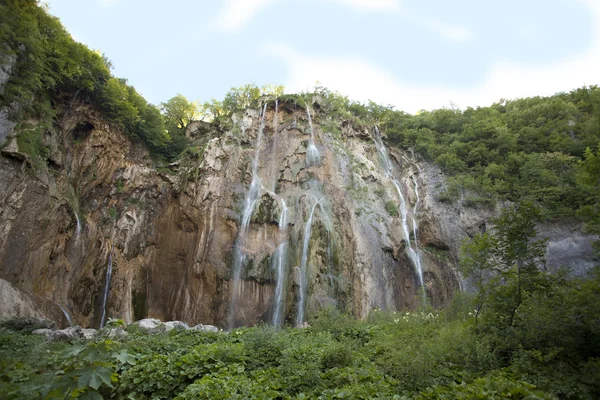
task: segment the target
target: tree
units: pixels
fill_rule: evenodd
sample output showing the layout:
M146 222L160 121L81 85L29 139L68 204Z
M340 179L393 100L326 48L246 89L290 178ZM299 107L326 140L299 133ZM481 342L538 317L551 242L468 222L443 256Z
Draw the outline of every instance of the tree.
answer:
M169 133L173 134L176 130L185 131L185 130L190 122L199 115L199 107L197 103L188 101L186 97L180 94L178 94L166 102L160 104L160 108L165 120L165 124Z
M586 229L590 234L600 235L600 144L596 153L595 153L588 147L585 152L584 156L584 160L580 162L577 178L577 182L580 186L587 194L589 199L586 206L580 208L579 213L586 218ZM595 243L597 252L600 253L600 243Z
M472 240L463 242L461 249L461 260L460 264L462 274L470 279L470 282L474 287L477 292L475 296L475 323L477 324L479 314L489 295L488 291L491 276L489 272L493 269L492 256L493 240L489 233L485 233L475 235Z
M461 270L468 278L472 279L479 292L477 298L479 311L486 303L489 309L488 316L488 321L493 325L499 328L513 327L516 312L523 302L524 294L535 290L536 277L539 273L539 265L543 262L545 251L545 239L539 240L534 239L537 234L535 226L540 219L540 210L530 202L524 202L517 205L506 208L499 217L493 220L494 228L493 232L476 235L471 242L465 242L461 249Z
M255 85L251 84L249 84L236 88L231 88L223 100L223 106L230 112L247 109L248 108L254 106L262 94L261 89Z

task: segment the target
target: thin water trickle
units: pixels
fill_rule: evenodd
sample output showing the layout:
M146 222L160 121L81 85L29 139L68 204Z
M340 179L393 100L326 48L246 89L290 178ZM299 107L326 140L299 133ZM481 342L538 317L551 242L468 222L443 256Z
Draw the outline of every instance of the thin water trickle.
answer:
M273 119L273 128L274 126L273 135L273 155L278 155L278 127L279 123L278 118L278 99L275 99L275 113ZM272 180L271 185L271 191L275 192L278 179L277 178L277 174L278 166L276 157L271 157L271 166L272 164L271 173Z
M305 226L304 233L302 252L300 270L299 295L298 298L297 311L296 326L301 325L304 321L304 312L306 300L305 300L307 289L307 277L308 257L309 243L311 235L312 223L313 216L317 206L320 206L320 201L316 200L312 208Z
M71 317L67 310L61 305L59 304L57 304L63 313L68 322L70 327L73 327L73 322Z
M310 110L307 103L306 108L310 130L311 135L307 146L306 163L308 165L314 165L319 163L320 159L320 155L319 151L315 145L314 132Z
M260 150L264 128L267 104L265 103L262 110L261 120L257 136L255 154L252 163L252 180L245 199L245 205L242 217L240 230L235 243L232 287L228 319L228 326L230 329L234 328L236 310L238 301L241 294L241 272L246 260L246 254L244 250L246 240L250 221L253 214L256 203L259 197L261 186L260 178L258 174L258 167Z
M412 218L414 241L414 247L411 241L408 220L408 211L407 204L399 183L393 174L393 166L389 158L387 150L381 139L381 135L377 126L375 126L375 135L374 139L375 145L380 155L385 168L386 175L390 178L398 194L400 201L399 209L401 215L402 229L407 246L408 251L408 255L418 275L419 283L422 290L424 290L424 286L420 252L418 247L417 234L418 227L416 221L417 208L419 203L418 186L413 176L413 180L417 197L417 201L413 209Z
M285 307L284 290L287 265L287 236L278 246L273 258L273 266L276 273L276 279L275 300L273 316L272 322L275 327L280 327L282 324L283 311ZM282 209L279 221L279 231L280 237L284 237L286 234L288 209L285 201L281 198L282 205Z
M419 189L418 182L414 174L411 179L413 180L416 199L413 209L412 217L413 233L415 252L417 270L419 277L419 281L421 288L424 288L423 275L422 271L421 258L421 254L418 243L417 236L418 228L418 224L416 218L420 201L419 193ZM425 295L424 291L422 295Z
M106 316L106 306L109 292L110 288L110 284L112 276L113 260L113 254L114 246L112 246L109 255L105 280L105 284L103 294L102 310L103 310L101 319L100 324L100 330L104 327Z
M79 239L81 232L81 228L82 228L79 217L76 211L73 211L76 221L76 239Z

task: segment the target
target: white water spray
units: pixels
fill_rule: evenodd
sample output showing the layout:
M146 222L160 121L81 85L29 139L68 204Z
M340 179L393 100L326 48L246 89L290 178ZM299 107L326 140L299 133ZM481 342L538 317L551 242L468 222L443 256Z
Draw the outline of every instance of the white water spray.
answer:
M230 329L234 328L237 303L241 294L241 276L242 268L246 261L246 254L244 249L250 221L254 211L255 206L260 194L261 185L258 173L258 166L260 150L264 128L267 104L265 103L263 107L256 144L254 158L252 164L252 180L245 199L245 205L242 217L240 230L236 241L234 254L233 277L230 303L228 319L228 325Z
M106 306L109 292L110 288L110 284L112 276L113 258L113 254L114 246L112 246L109 255L105 280L105 284L103 294L102 310L103 310L101 319L100 324L100 330L104 327L106 316Z
M390 178L396 189L400 200L400 206L399 206L401 217L403 234L407 244L409 258L413 264L418 276L420 286L424 293L424 285L420 253L417 241L417 231L418 227L416 221L417 208L419 203L418 185L413 175L413 180L417 197L417 201L413 209L412 218L414 241L414 247L410 238L410 232L408 222L408 211L406 202L399 183L393 175L393 166L389 158L387 150L381 140L381 135L376 125L374 142L384 164L386 175Z
M273 268L276 273L276 278L275 301L272 322L275 327L281 326L282 322L283 311L285 307L284 300L284 288L287 265L287 236L277 248L273 258ZM282 209L279 221L279 233L280 237L286 234L288 209L285 201L281 198L282 205Z

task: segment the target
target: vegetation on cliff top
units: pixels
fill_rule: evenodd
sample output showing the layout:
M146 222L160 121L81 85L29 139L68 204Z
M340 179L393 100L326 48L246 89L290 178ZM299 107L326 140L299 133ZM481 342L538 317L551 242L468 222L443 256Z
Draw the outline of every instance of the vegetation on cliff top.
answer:
M57 18L51 16L33 0L9 0L0 5L0 14L13 16L0 21L0 38L4 44L2 64L12 66L10 79L0 94L0 107L17 103L15 121L35 116L42 120L54 117L57 103L83 99L95 105L130 137L145 144L156 157L172 161L189 146L184 131L192 119L207 119L224 128L231 127L231 113L250 107L258 107L260 102L279 98L281 102L291 102L302 108L310 103L317 113L316 120L326 129L339 136L341 122L346 121L358 127L371 129L376 124L387 134L389 144L411 149L424 158L439 165L449 176L448 184L439 199L445 201L464 200L465 204L489 206L498 200L518 201L524 199L541 204L545 217L556 218L575 215L579 212L592 222L589 227L598 232L599 189L587 178L584 165L592 165L600 142L600 87L590 86L552 96L500 101L488 107L467 108L463 111L451 107L412 115L370 102L364 105L318 85L311 93L284 94L282 86L264 86L247 85L229 90L223 101L213 99L202 104L191 103L180 94L157 107L149 103L124 80L111 76L109 60L72 39Z
M98 107L111 122L133 139L143 142L154 155L170 159L175 157L187 146L180 130L167 130L163 116L157 107L149 103L125 80L112 76L110 62L100 54L73 40L57 18L51 16L34 0L8 0L0 4L0 15L11 17L0 19L1 64L10 69L10 78L0 94L0 107L11 107L15 122L30 119L48 121L54 119L59 104L71 104L78 100L84 100Z

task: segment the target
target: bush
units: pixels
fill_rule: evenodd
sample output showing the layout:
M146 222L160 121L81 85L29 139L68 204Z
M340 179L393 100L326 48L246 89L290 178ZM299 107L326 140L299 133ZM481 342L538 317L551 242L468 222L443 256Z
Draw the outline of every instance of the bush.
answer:
M555 399L555 397L547 393L537 390L535 386L525 382L517 380L511 377L501 375L483 378L479 378L469 383L452 383L446 386L435 386L427 389L421 392L417 399L482 399Z
M218 399L267 399L284 398L284 393L282 390L282 379L279 373L276 369L261 370L246 373L243 366L233 364L219 370L218 372L207 375L188 386L175 400Z
M398 209L396 202L390 200L385 203L385 206L386 210L390 216L394 217L398 217L399 214Z
M348 367L352 365L353 361L353 356L351 348L346 344L339 343L329 347L324 350L321 360L321 368L324 370L335 368Z
M161 354L154 354L140 358L138 364L127 369L123 372L121 382L118 388L119 393L126 397L140 399L164 399L171 398L174 394L182 392L185 388L196 380L208 374L217 372L226 365L236 364L240 367L244 366L246 361L243 346L239 344L210 344L206 345L200 345L188 350L185 354L174 353L169 355Z

